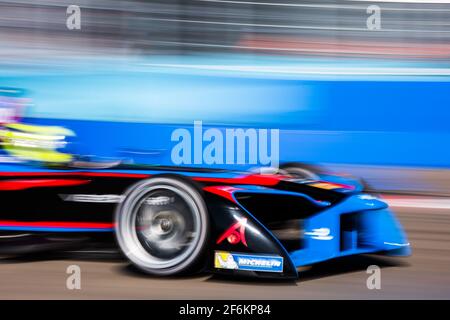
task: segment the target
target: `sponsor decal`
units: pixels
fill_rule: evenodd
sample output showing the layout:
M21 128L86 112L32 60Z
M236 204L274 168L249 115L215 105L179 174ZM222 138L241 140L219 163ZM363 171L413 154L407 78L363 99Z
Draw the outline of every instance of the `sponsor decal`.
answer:
M59 194L60 198L64 201L76 202L99 203L120 203L123 201L124 197L123 195L107 194Z
M330 235L330 229L328 228L316 228L318 229L313 229L310 231L303 233L306 235L307 235L311 236L312 239L321 240L332 240L334 237Z
M215 268L221 269L238 270L252 271L275 272L283 272L283 257L279 256L259 255L254 255L237 253L220 251L215 251L215 260L214 264Z
M241 242L247 247L248 246L246 241L245 234L245 229L247 224L247 220L248 219L244 218L239 220L239 221L235 223L220 236L215 244L219 244L226 239L231 244L237 244Z
M313 183L309 185L318 188L329 190L338 189L342 188L342 186L330 183Z
M334 183L326 182L318 181L320 182L316 182L310 183L307 185L312 186L318 188L329 190L339 189L343 189L354 190L355 188L354 186L350 185L342 184L338 183Z

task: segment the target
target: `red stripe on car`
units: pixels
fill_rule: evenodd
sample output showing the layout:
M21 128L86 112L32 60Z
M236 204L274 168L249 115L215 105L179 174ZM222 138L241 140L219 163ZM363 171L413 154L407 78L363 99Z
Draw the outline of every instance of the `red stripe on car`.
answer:
M0 191L12 191L23 190L31 188L40 187L55 187L70 186L74 186L86 184L90 182L90 180L65 179L64 179L16 179L12 180L6 180L0 181Z

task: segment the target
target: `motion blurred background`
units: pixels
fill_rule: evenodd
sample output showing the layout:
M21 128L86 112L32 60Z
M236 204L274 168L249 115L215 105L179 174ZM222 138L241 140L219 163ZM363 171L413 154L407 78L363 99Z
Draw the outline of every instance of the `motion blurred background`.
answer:
M264 1L193 0L131 1L122 0L70 1L17 1L0 1L0 87L18 89L17 97L29 99L23 113L25 122L62 125L75 131L80 142L78 153L155 164L171 164L170 151L173 145L169 135L176 128L191 127L195 120L203 121L203 127L244 127L280 129L280 160L324 164L327 168L365 177L374 188L389 191L446 195L450 194L450 125L450 5L448 1L406 1L286 0L274 2ZM69 5L78 5L81 11L81 29L71 30L65 25L71 14L66 11ZM380 28L375 30L368 27L374 5L379 7ZM229 165L235 169L247 167Z
M376 1L318 0L314 1L292 0L272 2L267 1L195 0L138 1L118 0L74 1L35 1L18 0L1 2L1 15L2 57L7 58L31 57L35 59L51 55L89 55L94 54L121 55L183 55L217 53L224 54L249 53L255 55L280 53L306 57L327 57L330 62L340 57L369 58L396 58L399 62L412 59L448 62L450 51L448 22L450 17L448 1L441 0L431 1ZM81 32L71 32L66 27L66 9L71 5L78 5L82 11ZM366 21L370 15L366 9L371 5L378 5L381 10L381 29L376 32L369 32Z

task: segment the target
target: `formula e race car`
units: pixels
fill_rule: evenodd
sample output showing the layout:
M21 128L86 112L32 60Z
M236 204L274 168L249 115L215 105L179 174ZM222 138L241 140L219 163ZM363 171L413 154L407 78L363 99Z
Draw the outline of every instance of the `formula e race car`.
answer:
M34 249L43 244L48 247L63 240L69 243L82 236L91 240L114 234L119 248L134 265L147 273L166 276L189 273L200 270L217 273L278 278L297 278L297 268L342 256L371 253L381 253L391 255L409 255L410 248L402 227L384 202L373 196L363 193L353 186L340 183L298 178L291 175L270 174L266 175L203 169L121 165L113 168L101 169L48 168L14 163L0 165L0 199L2 206L0 217L0 249L18 250Z

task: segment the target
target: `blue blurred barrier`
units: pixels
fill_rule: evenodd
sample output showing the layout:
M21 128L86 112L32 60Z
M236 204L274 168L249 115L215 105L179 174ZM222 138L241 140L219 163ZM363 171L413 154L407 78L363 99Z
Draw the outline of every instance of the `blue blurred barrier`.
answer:
M93 154L101 156L130 158L147 163L172 164L171 151L175 144L171 139L172 132L178 128L192 129L193 121L203 121L203 128L271 128L280 129L280 161L327 162L365 164L446 167L450 166L450 77L444 77L383 79L379 78L357 80L303 79L225 74L206 74L136 71L110 72L92 72L20 75L6 75L0 79L0 85L26 89L34 103L27 114L27 122L64 125L75 131L79 140L78 151L83 154Z

